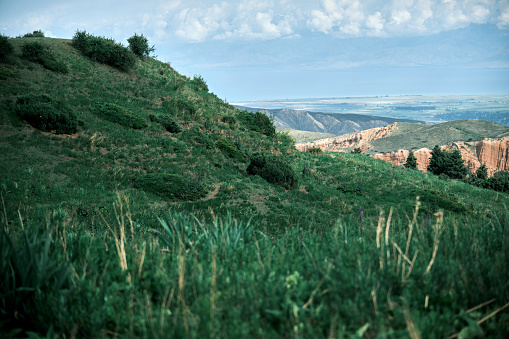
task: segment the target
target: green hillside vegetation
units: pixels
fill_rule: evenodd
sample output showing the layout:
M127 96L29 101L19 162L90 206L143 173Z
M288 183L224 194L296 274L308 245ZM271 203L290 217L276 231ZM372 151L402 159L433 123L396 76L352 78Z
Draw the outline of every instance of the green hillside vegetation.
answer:
M0 88L0 304L2 337L55 337L288 338L368 338L505 337L508 328L509 226L509 195L386 163L361 154L297 152L289 134L276 131L266 116L236 109L210 92L203 77L186 78L167 64L150 57L136 57L129 68L110 66L75 49L71 40L34 37L0 40ZM37 40L68 72L58 72L21 56L24 44ZM90 36L108 48L117 43ZM7 41L14 50L1 46Z
M500 138L505 136L509 136L509 127L485 120L457 120L431 125L423 125L403 123L397 123L397 129L392 132L389 136L379 139L373 141L369 154L391 152L400 149L411 149L427 148L431 149L436 145L446 145L455 142L462 141L466 142L471 141L479 141L485 138Z

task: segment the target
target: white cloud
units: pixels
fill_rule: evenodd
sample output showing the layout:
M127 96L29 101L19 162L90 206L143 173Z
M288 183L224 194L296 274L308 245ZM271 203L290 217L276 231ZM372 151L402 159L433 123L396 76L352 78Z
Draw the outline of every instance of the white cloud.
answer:
M372 29L373 30L371 34L375 36L378 36L383 35L383 30L385 22L385 19L382 18L382 14L380 12L376 12L375 14L369 16L366 21L366 25L367 27Z

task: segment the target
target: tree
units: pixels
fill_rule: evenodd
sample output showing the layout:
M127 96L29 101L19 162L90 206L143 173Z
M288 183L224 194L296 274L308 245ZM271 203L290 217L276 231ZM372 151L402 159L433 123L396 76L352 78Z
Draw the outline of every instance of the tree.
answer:
M462 158L459 150L457 149L451 152L441 150L437 144L431 152L432 156L430 162L428 166L428 171L436 175L440 175L443 174L453 179L461 179L465 177L468 173L468 169L465 165Z
M129 42L129 49L135 54L139 57L141 58L148 55L155 50L154 46L150 47L149 48L148 40L143 34L139 35L138 36L135 32L135 35L126 40Z
M485 164L482 164L481 167L478 168L475 173L476 178L481 180L485 180L489 177L488 176L487 168Z
M355 149L351 151L351 154L362 154L362 149L358 147L357 148L353 148Z
M406 160L406 162L404 166L407 168L413 169L417 169L417 159L413 153L411 150Z

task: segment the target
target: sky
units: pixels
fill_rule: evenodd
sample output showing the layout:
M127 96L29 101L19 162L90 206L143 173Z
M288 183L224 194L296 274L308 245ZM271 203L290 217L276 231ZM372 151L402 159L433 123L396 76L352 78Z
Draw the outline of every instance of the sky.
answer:
M170 63L177 71L188 76L201 75L215 94L229 102L272 99L388 95L509 94L509 0L235 0L216 1L208 0L79 0L0 0L0 34L15 37L40 29L49 37L71 38L77 30L112 38L127 45L127 39L135 33L144 35L155 48L155 54L159 60Z

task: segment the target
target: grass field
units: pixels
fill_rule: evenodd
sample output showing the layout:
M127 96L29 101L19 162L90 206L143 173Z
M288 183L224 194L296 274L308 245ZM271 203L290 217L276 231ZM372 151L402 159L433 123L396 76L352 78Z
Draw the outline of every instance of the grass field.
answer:
M135 337L236 338L241 336L264 338L473 338L478 337L505 338L509 325L509 230L508 195L397 166L360 154L313 154L296 152L293 139L286 133L274 132L255 116L237 110L207 91L202 77L186 78L164 63L151 58L138 59L134 68L126 73L84 57L65 40L43 38L9 39L16 52L0 64L3 77L0 81L0 189L1 197L0 276L1 337ZM19 118L15 110L19 98L43 93L77 114L77 133L63 134L40 131ZM67 66L68 74L52 71L21 56L22 45L35 39L50 48L52 55ZM264 153L289 166L285 171L268 165L255 176L247 171L252 159ZM296 184L290 189L263 179L266 173L294 178ZM123 120L106 118L97 107L124 113ZM136 128L123 122L135 116L145 122Z

